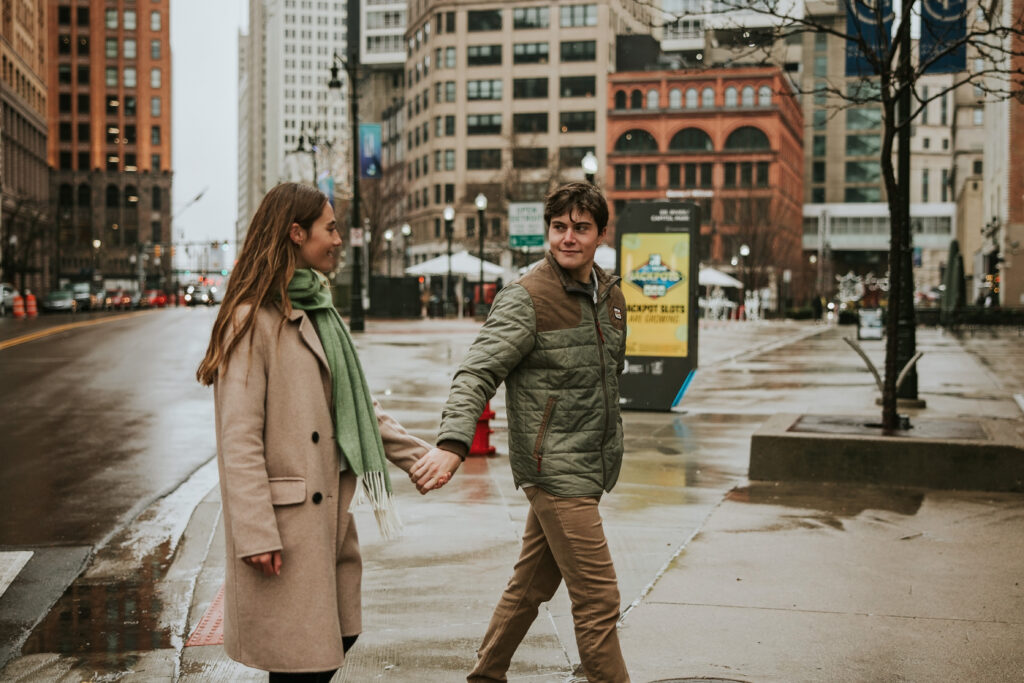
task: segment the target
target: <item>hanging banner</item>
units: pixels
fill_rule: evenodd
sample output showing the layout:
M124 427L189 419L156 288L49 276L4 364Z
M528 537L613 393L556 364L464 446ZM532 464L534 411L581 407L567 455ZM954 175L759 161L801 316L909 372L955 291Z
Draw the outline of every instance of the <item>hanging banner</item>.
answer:
M966 25L967 5L966 0L921 0L921 24L919 46L919 57L925 73L950 73L966 70Z
M847 23L846 60L846 76L869 77L879 74L875 65L887 55L891 49L891 37L894 14L891 0L846 0Z
M699 208L691 203L656 201L628 203L616 222L618 273L627 308L626 367L620 382L622 405L627 409L667 411L679 403L697 367L698 308L697 303L698 241L700 226Z
M318 174L317 181L317 186L320 191L326 195L329 204L334 207L335 184L334 179L329 170L323 170Z
M381 124L371 123L360 123L359 128L359 140L360 178L375 179L381 177L381 161L382 129Z

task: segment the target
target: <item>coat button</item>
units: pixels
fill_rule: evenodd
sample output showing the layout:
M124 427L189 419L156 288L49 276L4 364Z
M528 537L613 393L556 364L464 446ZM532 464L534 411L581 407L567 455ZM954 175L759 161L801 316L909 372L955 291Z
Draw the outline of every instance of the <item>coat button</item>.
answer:
M315 504L320 504L322 500L323 496L320 492L315 492L312 496L312 502Z
M318 443L319 441L319 433L315 430L312 434L312 442L314 443Z

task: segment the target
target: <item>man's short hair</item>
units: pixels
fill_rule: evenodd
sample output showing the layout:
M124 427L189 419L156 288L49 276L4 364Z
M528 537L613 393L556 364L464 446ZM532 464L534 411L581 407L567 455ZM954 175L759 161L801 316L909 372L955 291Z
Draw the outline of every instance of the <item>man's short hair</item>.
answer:
M586 211L590 213L596 223L599 233L603 233L607 225L609 212L607 203L602 193L593 185L589 183L575 182L562 185L551 191L545 199L544 212L544 220L546 228L550 225L552 218L574 211Z

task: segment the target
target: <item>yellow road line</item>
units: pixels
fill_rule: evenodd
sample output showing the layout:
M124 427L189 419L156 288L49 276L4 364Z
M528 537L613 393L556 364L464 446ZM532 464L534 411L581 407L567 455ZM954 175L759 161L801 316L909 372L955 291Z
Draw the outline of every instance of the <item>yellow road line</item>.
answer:
M41 330L4 341L0 341L0 350L1 350L73 329L95 325L130 318L151 313L154 311L137 311L134 312L90 320L63 324Z

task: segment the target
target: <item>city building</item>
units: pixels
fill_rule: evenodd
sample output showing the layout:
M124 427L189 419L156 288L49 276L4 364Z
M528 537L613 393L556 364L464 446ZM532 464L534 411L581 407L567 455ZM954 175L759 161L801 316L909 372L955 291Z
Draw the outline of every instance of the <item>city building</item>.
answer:
M171 103L170 0L154 0L144 3L127 0L48 0L46 24L48 159L52 168L51 189L59 238L59 278L63 281L92 281L94 286L136 289L171 287L172 144Z
M810 295L796 270L800 267L803 184L802 114L789 80L779 67L739 67L696 70L619 71L608 76L607 168L603 178L612 207L612 224L629 201L676 198L694 202L701 207L700 262L736 273L748 288L779 287L784 278L793 285L786 297L801 300Z
M580 162L589 151L603 160L607 135L608 74L613 68L617 35L651 32L651 5L630 0L603 0L575 3L466 2L415 0L409 4L405 86L404 158L407 190L402 212L412 229L411 258L418 262L447 252L448 244L442 212L447 204L454 208L452 247L478 252L479 229L485 228L485 254L510 268L513 259L508 247L507 215L509 202L540 201L553 183L584 178ZM481 192L488 200L483 226L479 226L474 200ZM519 257L519 266L529 258L528 254Z
M46 151L47 129L46 109L48 97L44 65L45 55L41 46L46 45L45 4L43 0L18 2L16 10L10 2L4 2L0 30L0 54L2 58L2 77L0 87L2 153L0 153L0 198L3 202L0 220L0 280L12 283L21 290L28 290L40 295L55 284L51 271L57 246L53 216L48 203L50 193Z

